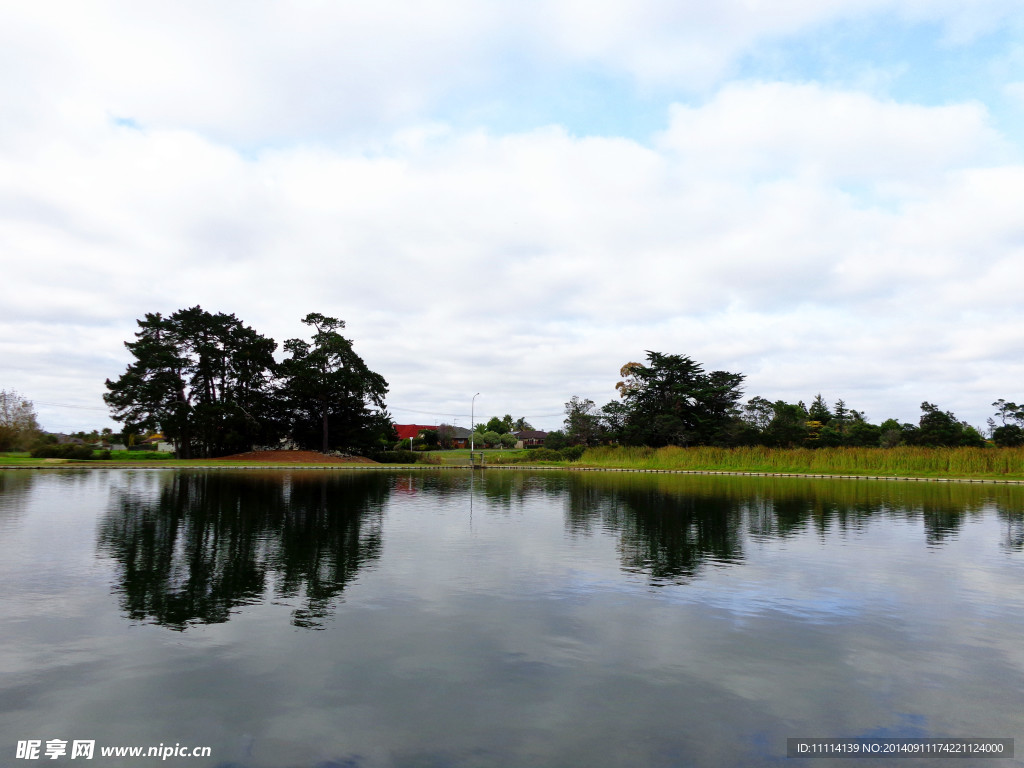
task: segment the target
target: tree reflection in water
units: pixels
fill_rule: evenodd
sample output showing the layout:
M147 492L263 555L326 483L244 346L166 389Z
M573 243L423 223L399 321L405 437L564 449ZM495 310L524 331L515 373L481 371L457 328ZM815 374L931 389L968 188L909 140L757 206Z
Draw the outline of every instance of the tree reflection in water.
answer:
M156 487L117 490L99 529L99 548L119 564L119 581L115 588L127 616L181 630L192 624L225 622L238 607L274 596L299 603L291 615L295 626L320 629L358 572L381 558L384 504L404 493L446 499L475 492L488 514L505 514L528 499L544 498L564 505L567 531L574 537L602 531L615 535L622 569L646 575L653 584L684 583L708 567L743 563L745 545L764 540L860 531L876 520L902 520L921 529L926 547L941 547L958 536L965 523L994 510L1005 523L1004 549L1024 549L1024 488L1009 486L779 478L654 475L635 473L527 473L490 470L481 476L475 489L462 473L322 472L178 472L166 475Z
M376 472L344 477L321 473L180 473L169 476L157 492L118 491L99 527L99 549L119 563L119 582L115 587L123 609L133 620L150 621L180 631L193 624L226 622L234 608L262 600L269 587L276 597L301 601L291 618L296 627L319 628L331 614L332 607L359 570L381 557L382 508L389 491L388 478Z
M566 525L572 535L587 534L599 526L618 535L621 563L624 570L647 574L654 585L689 581L707 566L742 563L744 539L763 540L803 535L809 529L823 536L830 531L849 532L865 529L872 519L899 519L922 525L926 546L938 547L957 537L965 522L994 509L1007 528L1003 547L1010 550L1024 549L1024 489L1015 486L948 483L921 483L781 478L651 475L635 473L591 473L570 475Z

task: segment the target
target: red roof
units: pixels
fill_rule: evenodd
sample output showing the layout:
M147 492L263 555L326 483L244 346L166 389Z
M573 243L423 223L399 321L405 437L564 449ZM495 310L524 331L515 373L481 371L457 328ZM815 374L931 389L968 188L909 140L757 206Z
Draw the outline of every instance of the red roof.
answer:
M439 428L435 425L417 425L413 424L407 425L399 425L395 425L400 440L405 440L417 437L419 433L425 430L436 430Z

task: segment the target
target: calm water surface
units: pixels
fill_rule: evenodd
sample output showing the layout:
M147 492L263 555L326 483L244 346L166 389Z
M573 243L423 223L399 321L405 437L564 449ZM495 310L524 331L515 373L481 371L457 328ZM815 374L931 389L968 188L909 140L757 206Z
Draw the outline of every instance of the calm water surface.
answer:
M1017 760L939 760L945 766L1024 764L1024 488L997 486L557 472L381 471L97 471L0 471L0 765L158 765L161 760L99 758L100 746L209 745L211 758L170 758L166 765L304 768L524 766L758 766L786 764L786 737L1016 737ZM17 761L16 743L28 739L96 740L95 760ZM869 766L885 762L813 760L796 764Z

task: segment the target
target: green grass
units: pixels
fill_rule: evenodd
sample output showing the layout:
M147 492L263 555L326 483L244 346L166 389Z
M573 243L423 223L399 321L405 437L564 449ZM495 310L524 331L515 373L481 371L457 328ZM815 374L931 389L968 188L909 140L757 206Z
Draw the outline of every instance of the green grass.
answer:
M30 452L0 452L0 466L8 465L12 466L27 465L34 465L39 463L40 459L32 459Z
M865 476L1024 479L1024 448L831 448L821 449L721 448L705 447L683 448L600 447L587 450L579 462L539 462L547 466L706 471L783 473L818 475L858 475ZM214 459L176 460L168 454L121 451L114 453L111 460L76 462L65 459L33 459L26 453L0 453L0 466L50 466L66 464L81 466L122 466L157 465L171 467L238 466L289 467L281 463ZM428 463L461 466L469 465L469 449L428 452ZM487 465L521 464L526 450L483 450Z
M124 461L163 461L174 460L173 453L149 451L132 451L124 450L122 451L111 451L111 460Z
M470 464L469 455L470 449L452 449L427 452L430 457L439 459L439 464L466 466ZM476 454L483 453L488 464L497 464L502 463L502 458L525 453L527 449L477 449L472 452Z
M592 467L747 472L776 472L805 474L937 477L1024 478L1024 448L926 448L920 447L874 448L775 449L757 446L738 448L695 447L691 448L669 447L657 449L637 447L603 447L587 449L580 463Z

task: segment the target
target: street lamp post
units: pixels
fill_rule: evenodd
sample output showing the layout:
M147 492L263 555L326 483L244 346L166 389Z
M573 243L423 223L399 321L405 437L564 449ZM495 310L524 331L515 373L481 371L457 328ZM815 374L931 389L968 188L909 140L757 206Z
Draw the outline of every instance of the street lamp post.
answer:
M480 393L476 393L471 400L471 464L472 462L472 453L474 449L475 445L474 438L474 429L475 425L474 421L475 413L474 409L475 407L475 397L479 396Z

